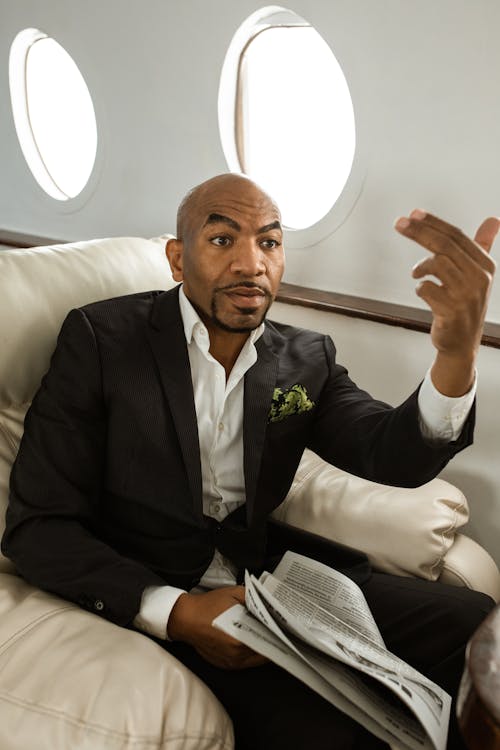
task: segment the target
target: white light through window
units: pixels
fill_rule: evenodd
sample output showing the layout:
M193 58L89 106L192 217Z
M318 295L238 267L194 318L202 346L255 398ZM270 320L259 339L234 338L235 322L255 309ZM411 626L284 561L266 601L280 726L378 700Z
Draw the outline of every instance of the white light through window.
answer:
M66 200L79 194L86 185L94 165L97 146L97 130L93 104L86 84L76 64L67 52L53 39L36 29L26 29L17 35L11 47L9 70L11 98L16 129L22 150L31 172L41 187L51 196L59 200Z
M318 222L328 213L342 192L351 171L355 148L355 127L353 105L345 77L331 49L315 29L290 11L285 11L300 22L296 25L272 25L272 18L266 28L261 25L241 51L235 97L235 124L237 165L229 163L230 168L242 171L262 185L275 198L281 209L284 225L293 229L306 228Z

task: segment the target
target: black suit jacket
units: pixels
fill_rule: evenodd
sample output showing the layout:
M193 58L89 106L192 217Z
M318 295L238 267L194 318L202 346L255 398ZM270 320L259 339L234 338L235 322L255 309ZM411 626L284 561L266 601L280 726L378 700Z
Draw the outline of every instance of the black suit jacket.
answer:
M130 623L139 609L142 592L145 586L169 584L189 588L197 583L218 547L241 567L258 568L289 545L325 560L321 541L274 524L268 537L267 517L285 498L306 445L334 465L377 482L415 487L435 476L452 455L472 441L473 413L457 442L443 445L424 441L418 426L417 391L395 409L359 390L336 360L332 340L318 333L266 322L265 332L257 343L258 359L245 376L243 437L246 504L220 524L203 516L201 471L197 425L187 348L178 301L178 288L167 292L148 292L100 302L70 312L62 328L48 372L26 418L24 435L11 478L11 494L2 549L28 581L61 595L122 625ZM284 391L301 384L315 407L274 422L268 419L276 387ZM364 558L334 545L327 545L326 560L347 569L362 564Z

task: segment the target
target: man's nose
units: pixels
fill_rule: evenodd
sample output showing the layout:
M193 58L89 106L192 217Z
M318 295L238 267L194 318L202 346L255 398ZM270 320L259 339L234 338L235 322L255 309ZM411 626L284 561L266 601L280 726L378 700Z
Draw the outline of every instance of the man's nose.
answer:
M241 242L236 245L234 256L232 260L231 267L232 272L249 277L261 275L265 272L266 268L264 260L264 253L256 241L250 241Z

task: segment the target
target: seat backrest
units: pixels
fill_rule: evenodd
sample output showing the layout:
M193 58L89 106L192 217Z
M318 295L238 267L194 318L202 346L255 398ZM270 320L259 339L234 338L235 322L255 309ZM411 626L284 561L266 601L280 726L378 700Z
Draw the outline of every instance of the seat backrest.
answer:
M3 534L10 471L22 436L24 416L48 366L61 325L69 310L91 302L131 293L154 289L167 289L174 286L164 250L167 236L151 240L136 238L111 238L27 249L0 251L0 534ZM9 561L0 556L0 572L7 572L13 569Z

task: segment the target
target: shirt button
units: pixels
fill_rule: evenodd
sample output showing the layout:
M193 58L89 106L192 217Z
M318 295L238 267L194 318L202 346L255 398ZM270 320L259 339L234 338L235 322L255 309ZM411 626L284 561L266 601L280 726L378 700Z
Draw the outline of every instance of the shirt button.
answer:
M102 611L104 608L104 604L102 600L96 600L94 603L94 608L99 611Z
M211 506L211 512L214 513L219 513L221 509L221 505L218 503L212 503Z
M218 426L219 431L223 431L224 429L224 425L221 421Z

